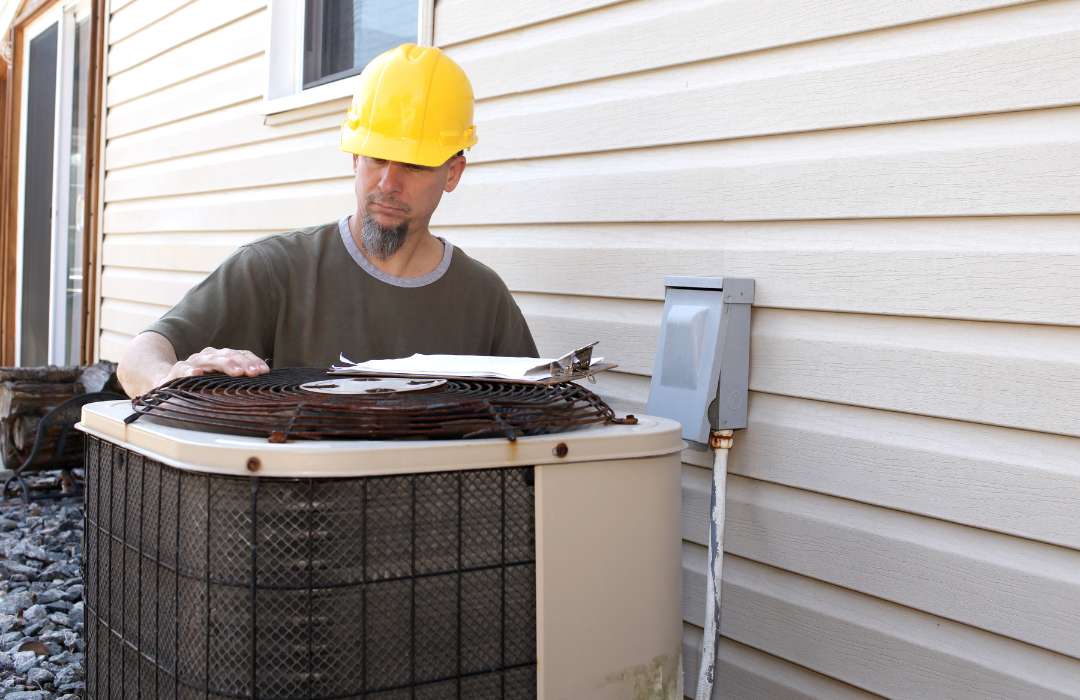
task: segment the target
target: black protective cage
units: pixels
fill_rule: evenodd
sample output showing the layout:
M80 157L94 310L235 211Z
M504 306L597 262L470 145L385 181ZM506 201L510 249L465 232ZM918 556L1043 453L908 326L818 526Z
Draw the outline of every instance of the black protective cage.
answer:
M362 698L368 700L536 698L536 617L533 467L466 470L393 476L295 479L223 476L174 468L112 443L88 436L86 458L86 544L84 561L88 698Z

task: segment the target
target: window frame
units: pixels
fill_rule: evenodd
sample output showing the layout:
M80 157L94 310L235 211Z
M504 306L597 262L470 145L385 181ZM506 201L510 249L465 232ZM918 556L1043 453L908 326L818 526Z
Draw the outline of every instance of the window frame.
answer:
M91 218L90 201L94 140L91 132L98 121L90 112L95 108L91 84L95 77L94 27L96 18L91 0L63 0L49 4L42 3L17 29L13 50L18 50L21 59L17 68L17 94L13 94L18 126L12 157L16 171L16 190L14 226L9 235L14 239L7 245L14 249L11 321L11 348L4 347L0 353L10 359L3 364L23 366L22 341L24 325L33 321L23 316L24 255L26 216L25 209L30 66L29 43L55 25L57 30L57 50L55 71L51 189L51 210L49 226L49 265L46 364L70 365L69 349L76 352L75 364L87 361L94 349L89 345L87 324L95 321L87 306L93 303L89 296L96 288L88 285L89 263L97 254L90 244ZM71 313L79 315L77 334L70 334L66 294L71 268L67 253L71 207L72 108L75 89L79 90L86 103L86 142L80 156L85 163L80 183L84 191L80 212L83 229L76 243L81 255L79 275L81 302ZM86 85L76 85L74 73L74 48L77 25L85 21Z
M334 101L353 95L357 74L347 76L303 89L304 23L305 3L298 0L270 0L268 5L269 17L269 28L266 52L267 60L267 78L264 90L264 98L257 108L259 114L269 116L308 106ZM435 0L416 0L418 7L417 44L431 46L433 41L434 13Z

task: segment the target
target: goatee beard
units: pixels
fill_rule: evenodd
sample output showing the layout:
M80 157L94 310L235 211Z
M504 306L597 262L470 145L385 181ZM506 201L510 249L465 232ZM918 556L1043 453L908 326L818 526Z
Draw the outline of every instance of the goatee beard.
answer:
M399 250L406 239L408 223L404 222L395 227L384 227L379 224L369 215L365 215L362 220L361 232L364 249L370 255L381 260L386 260Z

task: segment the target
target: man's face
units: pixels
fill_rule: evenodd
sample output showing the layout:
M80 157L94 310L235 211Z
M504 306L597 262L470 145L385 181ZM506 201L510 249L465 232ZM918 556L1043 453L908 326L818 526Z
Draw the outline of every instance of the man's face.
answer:
M428 167L354 155L353 160L355 193L366 248L369 253L384 258L389 257L399 248L409 234L426 229L443 193L455 190L465 166L464 157L454 156L441 166Z

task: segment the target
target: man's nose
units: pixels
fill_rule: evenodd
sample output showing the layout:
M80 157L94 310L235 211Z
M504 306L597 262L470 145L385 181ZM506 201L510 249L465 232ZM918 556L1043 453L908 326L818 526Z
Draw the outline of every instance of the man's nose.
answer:
M397 192L401 190L404 173L404 169L402 165L392 161L388 161L381 174L379 181L380 190L384 192Z

